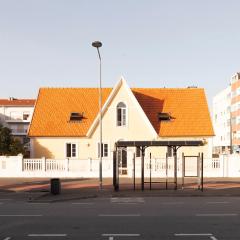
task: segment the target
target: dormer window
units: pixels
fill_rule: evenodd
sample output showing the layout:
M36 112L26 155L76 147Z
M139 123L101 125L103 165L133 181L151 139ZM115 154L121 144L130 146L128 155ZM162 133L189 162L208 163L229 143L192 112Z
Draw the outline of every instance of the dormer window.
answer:
M121 103L118 103L117 108L117 126L126 126L126 106L123 102L119 102Z
M172 118L170 114L168 113L167 113L162 112L158 113L158 120L161 121L170 121Z
M75 112L71 112L70 117L70 121L80 121L84 118L83 113Z

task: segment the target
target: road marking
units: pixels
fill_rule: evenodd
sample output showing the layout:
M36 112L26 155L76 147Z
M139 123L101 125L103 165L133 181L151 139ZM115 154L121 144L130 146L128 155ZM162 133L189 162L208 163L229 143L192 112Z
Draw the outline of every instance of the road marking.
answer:
M225 201L221 202L207 202L207 204L229 204L231 202L225 202L227 201L223 202Z
M138 237L141 235L139 234L115 234L117 233L113 234L114 233L110 234L102 234L103 237L118 237L116 236L123 237Z
M164 202L160 204L173 205L184 204L184 202Z
M195 237L193 236L197 237L202 236L206 236L210 238L212 240L217 240L217 238L210 233L181 233L177 234L174 234L174 236L179 237L186 237L191 236Z
M0 217L41 217L44 215L22 215L24 214L16 215L10 215L4 214L6 215L0 215Z
M201 217L227 217L230 216L228 217L238 216L238 214L232 213L228 213L224 214L225 213L221 214L196 214L196 216Z
M65 237L68 235L66 234L29 234L26 236L31 237Z
M127 203L121 202L123 203L120 202L115 204L122 205L137 205L137 203L133 203L129 202L130 203L125 202Z
M74 202L71 204L76 205L93 205L95 203L89 202L82 203L80 202Z
M4 238L3 240L10 240L12 238L10 237L6 237L8 238Z
M210 236L210 239L215 240L219 240L214 236Z
M174 236L214 236L210 233L177 233L179 234L174 234Z
M139 217L142 215L138 214L100 214L97 216L102 217Z
M145 203L145 202L144 198L140 197L130 198L119 198L115 197L117 198L111 198L111 203Z
M36 205L49 205L51 203L46 203L34 202L30 202L25 204Z

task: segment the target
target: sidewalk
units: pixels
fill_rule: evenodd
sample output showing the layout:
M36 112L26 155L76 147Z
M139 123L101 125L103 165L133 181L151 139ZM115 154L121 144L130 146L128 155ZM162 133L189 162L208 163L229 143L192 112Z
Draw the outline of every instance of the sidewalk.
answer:
M124 190L117 192L112 191L114 190L106 189L101 190L94 188L90 188L86 189L82 189L78 191L62 191L62 193L58 195L53 195L49 193L43 194L32 199L29 201L42 202L60 202L77 200L93 198L100 198L123 197L225 197L229 196L234 197L240 197L240 189L222 190L211 190L207 189L202 192L198 190L191 190L187 189L181 190L147 190L143 191L139 190L133 191L128 190Z
M50 194L50 179L0 179L0 198L5 198L6 196L18 200L27 201L52 202L56 202L76 200L91 198L129 197L199 197L210 196L214 197L225 196L235 196L240 197L240 178L223 178L225 179L217 178L205 179L203 192L197 189L196 181L191 179L186 180L185 189L181 189L181 179L179 179L179 183L178 190L173 190L174 188L173 184L168 183L169 190L165 190L165 182L158 184L152 184L153 190L149 190L150 185L145 183L145 191L141 191L140 183L140 179L137 179L136 184L136 191L133 190L133 186L132 179L126 178L120 179L120 189L117 193L113 190L112 179L108 178L104 179L102 191L99 188L99 183L98 179L61 179L61 194L55 195Z
M240 197L240 183L238 184L230 182L224 184L220 181L216 182L205 183L206 188L202 191L197 189L197 185L193 186L196 188L187 187L181 190L181 185L178 186L178 190L173 190L174 186L170 184L168 190L162 189L156 189L149 190L149 186L145 184L145 189L146 190L142 191L139 184L136 186L136 190L134 190L132 184L125 183L121 185L118 192L114 191L112 184L107 184L103 185L103 189L101 191L97 183L95 186L90 185L88 186L83 183L81 187L78 184L78 188L63 188L60 195L53 195L49 193L44 194L32 200L35 201L58 202L65 201L69 201L85 199L92 198L100 198L123 197L211 197L224 197L231 196ZM215 188L219 183L220 188Z

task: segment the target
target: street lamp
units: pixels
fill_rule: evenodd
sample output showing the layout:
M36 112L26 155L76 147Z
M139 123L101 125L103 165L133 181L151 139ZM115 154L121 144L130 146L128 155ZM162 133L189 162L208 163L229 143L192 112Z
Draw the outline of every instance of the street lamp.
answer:
M99 145L99 188L102 189L102 149L103 151L102 146L102 82L101 77L102 79L101 61L101 57L99 49L102 45L103 44L99 41L94 41L93 43L92 41L92 46L96 48L97 48L98 55L100 63L99 68L100 66L99 88L99 113L100 121L99 119L100 126Z

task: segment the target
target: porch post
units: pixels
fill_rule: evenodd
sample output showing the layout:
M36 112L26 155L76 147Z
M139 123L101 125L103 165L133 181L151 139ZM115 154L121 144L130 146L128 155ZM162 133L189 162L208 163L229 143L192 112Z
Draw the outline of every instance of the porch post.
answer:
M140 146L141 152L141 188L143 192L144 189L144 162L145 152L145 148L143 145L141 148Z
M113 182L114 190L117 191L119 190L119 186L118 171L118 165L117 152L117 148L115 148L115 151L113 153Z
M203 191L204 185L203 187L204 183L204 179L203 181L204 175L204 171L203 173L204 169L204 156L202 151L201 156L201 191Z
M174 162L174 176L175 190L177 190L177 147L175 146L173 146L173 150Z
M136 188L135 183L136 185L135 174L135 152L133 155L133 178L134 192Z
M184 151L182 154L182 189L184 189L184 184L185 170L185 160Z

